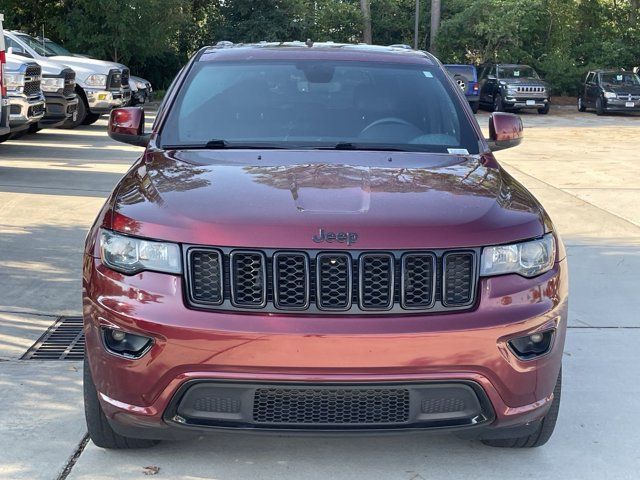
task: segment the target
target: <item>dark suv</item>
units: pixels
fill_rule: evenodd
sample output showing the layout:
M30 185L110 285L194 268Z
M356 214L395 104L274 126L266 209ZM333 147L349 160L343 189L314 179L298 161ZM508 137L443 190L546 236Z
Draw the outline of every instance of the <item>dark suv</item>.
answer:
M578 98L578 110L584 112L588 108L593 108L599 116L609 112L640 112L640 79L636 73L622 70L595 70L588 73Z
M527 65L503 64L486 64L481 67L480 82L480 105L495 111L504 111L508 109L516 111L523 109L536 109L541 114L548 114L550 106L548 86L539 76L533 68Z
M565 249L548 215L532 195L500 166L491 151L516 145L522 140L522 122L515 114L495 113L489 119L489 140L485 139L459 87L433 55L400 48L292 42L203 48L174 79L150 132L144 132L144 110L132 107L113 110L108 133L115 139L146 148L108 198L86 238L83 275L83 311L86 337L85 404L89 434L96 445L110 449L153 445L155 440L228 430L283 432L383 432L449 429L496 446L531 447L545 444L554 429L560 401L562 354L567 323L568 275Z
M452 76L465 95L470 104L473 112L477 114L479 107L480 96L477 70L474 65L448 64L445 67Z

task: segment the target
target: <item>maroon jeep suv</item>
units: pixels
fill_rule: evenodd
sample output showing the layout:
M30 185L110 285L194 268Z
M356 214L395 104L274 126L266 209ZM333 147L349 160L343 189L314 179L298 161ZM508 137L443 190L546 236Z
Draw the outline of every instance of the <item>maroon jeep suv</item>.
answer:
M523 125L517 115L495 112L489 119L488 140L484 137L463 94L437 59L427 53L390 47L292 42L288 43L205 47L177 75L148 134L141 108L114 109L108 130L113 139L146 147L108 199L87 237L83 273L83 310L86 336L85 405L89 434L96 445L107 448L147 447L161 440L222 431L334 433L446 430L495 446L533 447L545 444L554 430L560 402L561 362L567 322L568 282L565 249L547 214L533 196L501 168L491 152L520 143Z

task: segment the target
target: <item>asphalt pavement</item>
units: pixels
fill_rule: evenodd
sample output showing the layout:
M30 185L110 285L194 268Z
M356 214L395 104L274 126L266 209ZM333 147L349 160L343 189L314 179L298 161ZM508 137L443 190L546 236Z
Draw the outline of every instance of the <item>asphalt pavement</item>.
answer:
M562 403L556 433L545 447L532 450L498 450L448 435L419 434L364 437L294 437L227 434L178 443L166 442L152 449L133 451L106 451L87 442L82 406L82 370L80 362L19 360L24 353L60 315L80 315L80 277L82 246L86 232L109 192L142 150L113 142L106 136L106 120L72 131L48 130L0 145L0 406L0 479L135 479L139 478L206 479L465 479L538 478L572 480L640 478L640 249L640 117L611 116L601 117L561 107L548 115L524 114L525 140L522 146L495 154L504 167L538 197L552 217L567 246L570 265L570 324L565 353ZM488 113L477 115L482 128L487 127Z

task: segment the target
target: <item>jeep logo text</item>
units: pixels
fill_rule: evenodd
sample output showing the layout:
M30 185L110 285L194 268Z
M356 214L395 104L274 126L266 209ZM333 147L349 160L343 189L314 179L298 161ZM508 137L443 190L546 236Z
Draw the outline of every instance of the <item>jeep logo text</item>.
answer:
M318 234L312 237L312 240L317 243L327 242L328 243L338 242L339 243L345 243L349 245L355 244L358 238L358 234L353 232L327 232L321 227Z

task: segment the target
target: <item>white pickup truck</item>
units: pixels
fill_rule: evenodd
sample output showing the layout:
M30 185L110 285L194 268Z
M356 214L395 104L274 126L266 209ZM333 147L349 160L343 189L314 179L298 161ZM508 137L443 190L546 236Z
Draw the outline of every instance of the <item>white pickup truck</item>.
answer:
M6 88L4 75L6 59L3 31L3 25L4 15L0 13L0 141L6 138L10 132L9 119L9 105Z
M76 84L75 89L79 100L75 118L70 118L63 126L69 128L74 128L81 124L90 124L96 122L101 115L106 114L113 108L128 104L131 97L131 91L129 85L129 69L121 64L94 59L70 54L66 55L59 55L66 52L56 51L41 41L24 33L16 31L4 31L4 38L7 49L13 53L34 59L36 62L43 61L53 61L69 67L76 72Z

